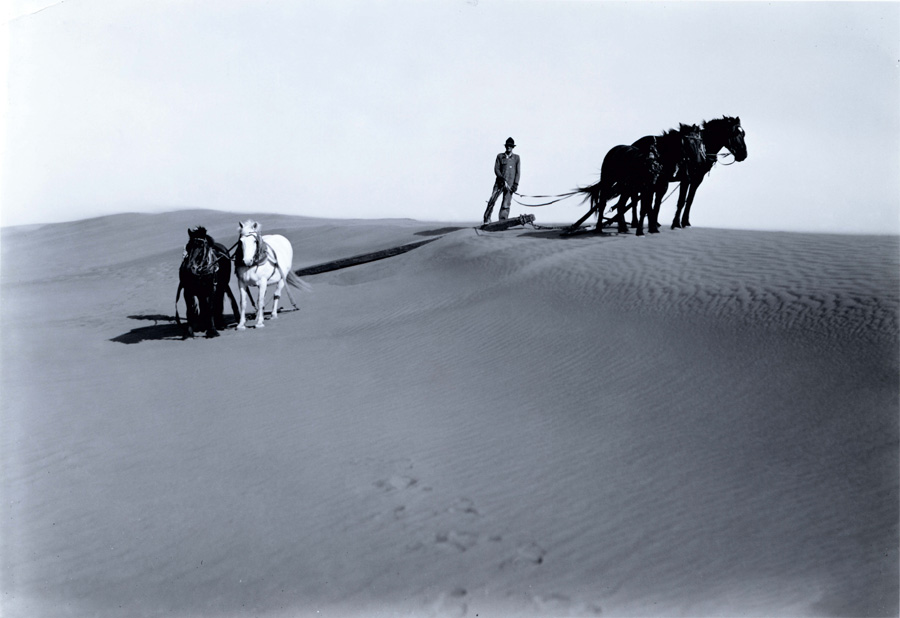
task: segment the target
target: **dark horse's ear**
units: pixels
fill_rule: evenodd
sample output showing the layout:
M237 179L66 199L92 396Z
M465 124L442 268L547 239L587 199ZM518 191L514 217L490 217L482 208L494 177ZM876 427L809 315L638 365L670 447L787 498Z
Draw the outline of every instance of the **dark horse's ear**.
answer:
M738 115L736 118L737 124L741 125L740 118Z

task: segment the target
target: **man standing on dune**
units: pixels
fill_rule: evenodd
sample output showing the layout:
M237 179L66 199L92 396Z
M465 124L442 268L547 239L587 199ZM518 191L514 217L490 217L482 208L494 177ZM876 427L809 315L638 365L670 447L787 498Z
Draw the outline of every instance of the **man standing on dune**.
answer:
M484 223L489 224L494 205L501 192L504 193L499 214L499 220L504 220L508 218L512 196L517 191L520 175L520 157L512 152L516 144L511 136L505 141L505 152L498 154L495 161L494 170L496 178L492 194L487 204L487 208L484 215Z

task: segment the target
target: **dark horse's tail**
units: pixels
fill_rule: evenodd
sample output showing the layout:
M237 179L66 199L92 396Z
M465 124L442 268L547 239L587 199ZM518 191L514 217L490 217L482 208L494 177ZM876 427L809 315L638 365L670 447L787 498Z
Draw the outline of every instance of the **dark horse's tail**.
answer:
M176 306L176 310L175 315L176 322L180 327L181 323L180 318L178 310L178 304L183 286L183 285L180 281L177 289L175 302Z
M235 297L230 287L230 285L226 285L225 290L231 303L232 308L234 317L236 320L240 314L239 308Z
M609 173L604 173L602 169L599 181L591 185L577 188L577 193L584 194L583 202L589 201L590 207L586 214L573 224L569 229L576 229L596 212L602 220L603 212L606 202L620 195L614 180L611 184L608 179Z

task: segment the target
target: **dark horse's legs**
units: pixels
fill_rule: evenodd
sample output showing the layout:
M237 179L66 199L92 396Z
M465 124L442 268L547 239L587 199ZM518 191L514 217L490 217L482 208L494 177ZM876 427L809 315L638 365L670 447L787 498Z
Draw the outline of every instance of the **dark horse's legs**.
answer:
M629 194L623 192L616 206L616 213L614 219L617 224L617 231L620 233L628 233L628 227L625 218L625 213L627 210L627 205ZM598 221L598 230L602 224L602 215Z
M685 206L688 190L690 182L686 180L682 180L679 185L679 195L676 210L671 229L681 228L682 227L680 219L683 207Z
M661 209L661 205L669 185L668 181L660 180L651 189L653 197L652 217L658 232L658 226L659 214Z
M224 330L226 326L224 318L224 303L225 289L218 285L213 295L211 310L212 316L211 321L215 328Z
M186 306L186 314L184 339L193 338L195 331L194 326L199 323L199 318L200 312L198 299L193 291L185 289L184 298Z
M206 326L206 336L209 338L218 337L219 335L216 325L216 319L217 313L221 313L221 301L219 304L220 310L216 312L216 299L218 295L214 290L208 290L201 299L200 324Z
M690 211L697 190L703 179L703 175L698 175L690 179L690 188L686 200L681 222L682 227L690 227Z
M217 296L216 287L212 279L213 275L208 275L195 282L196 287L190 291L194 307L188 322L193 331L205 331L208 338L219 336L216 326L216 320L215 301Z
M653 207L653 201L655 192L649 187L640 192L641 212L639 223L636 227L636 235L643 235L643 221L646 216L648 220L648 232L652 234L659 232L658 222ZM638 200L638 195L634 196L635 205Z

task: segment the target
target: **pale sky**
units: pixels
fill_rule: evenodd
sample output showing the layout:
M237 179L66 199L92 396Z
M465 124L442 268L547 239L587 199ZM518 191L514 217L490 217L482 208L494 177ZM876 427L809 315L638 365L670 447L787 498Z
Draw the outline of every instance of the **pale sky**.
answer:
M519 192L530 195L557 194L595 181L608 149L667 129L725 115L740 117L746 131L749 159L731 166L717 165L701 187L692 214L693 224L712 227L878 233L900 233L900 3L638 2L458 0L311 1L164 0L13 0L4 19L9 52L4 117L0 225L72 220L125 211L154 212L190 208L348 218L412 218L431 221L479 222L493 183L492 161L510 135L523 162ZM531 209L514 204L512 215L531 213L541 222L573 223L587 207L571 198L553 206ZM669 227L676 197L663 205L662 224Z

